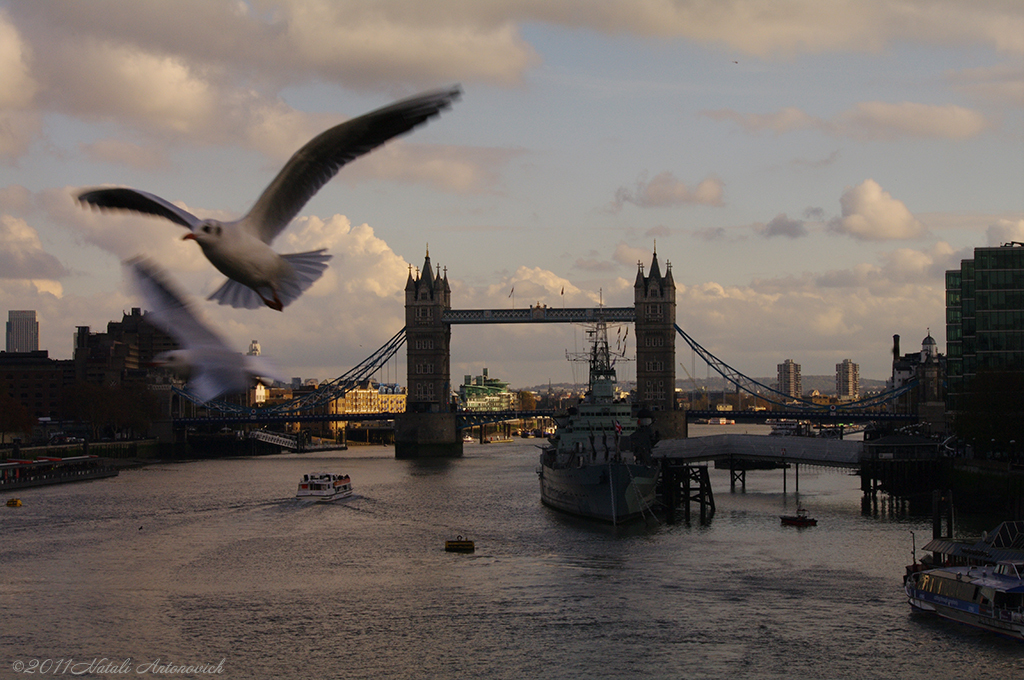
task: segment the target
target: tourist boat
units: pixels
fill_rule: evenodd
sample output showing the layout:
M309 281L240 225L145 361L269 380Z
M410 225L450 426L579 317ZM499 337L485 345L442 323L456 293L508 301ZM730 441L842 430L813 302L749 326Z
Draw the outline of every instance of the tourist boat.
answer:
M447 540L445 543L445 548L446 552L470 553L475 552L475 544L473 540L466 539L459 535L455 540Z
M606 322L599 318L589 330L591 352L569 358L589 361L589 389L583 401L555 418L557 429L542 450L538 472L542 502L549 507L575 515L615 523L651 513L654 505L658 470L649 457L653 442L649 418L640 418L643 427L638 427L638 416L628 402L615 399L616 374L608 346Z
M800 425L799 421L792 419L767 419L765 423L771 427L770 435L777 436L791 436L800 434Z
M909 603L914 610L934 613L941 617L1000 634L1024 642L1024 562L1007 561L988 566L959 566L920 570L909 568L904 584Z
M817 520L809 516L808 512L805 508L798 506L795 515L780 515L781 525L804 527L817 525Z
M322 501L330 501L351 496L353 492L350 477L346 474L320 473L304 474L298 485L296 497L302 499L308 499Z

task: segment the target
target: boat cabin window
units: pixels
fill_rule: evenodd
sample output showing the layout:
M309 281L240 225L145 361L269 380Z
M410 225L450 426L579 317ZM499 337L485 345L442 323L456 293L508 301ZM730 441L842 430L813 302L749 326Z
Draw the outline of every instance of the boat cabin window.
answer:
M1012 562L999 562L994 573L1015 578L1024 578L1024 563L1020 564L1016 564Z
M936 574L922 574L919 580L918 588L927 592L967 601L978 602L981 595L981 589L966 581L940 576Z
M1013 593L995 592L994 605L998 607L1009 609L1019 609L1024 608L1024 593Z

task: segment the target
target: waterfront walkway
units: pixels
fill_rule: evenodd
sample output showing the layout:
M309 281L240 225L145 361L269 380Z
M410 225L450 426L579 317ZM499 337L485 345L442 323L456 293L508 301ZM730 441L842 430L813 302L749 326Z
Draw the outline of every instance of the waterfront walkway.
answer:
M652 454L654 458L663 458L684 462L728 460L802 464L846 468L859 468L864 442L812 437L721 434L683 439L661 440L654 448Z

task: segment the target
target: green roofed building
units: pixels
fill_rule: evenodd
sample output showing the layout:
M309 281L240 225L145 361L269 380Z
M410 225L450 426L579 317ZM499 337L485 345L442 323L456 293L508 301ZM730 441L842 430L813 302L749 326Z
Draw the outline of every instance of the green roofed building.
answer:
M463 383L459 388L459 400L463 409L470 411L506 411L515 410L517 403L517 394L508 390L508 382L488 377L488 369L484 367L482 375L474 377L466 375Z

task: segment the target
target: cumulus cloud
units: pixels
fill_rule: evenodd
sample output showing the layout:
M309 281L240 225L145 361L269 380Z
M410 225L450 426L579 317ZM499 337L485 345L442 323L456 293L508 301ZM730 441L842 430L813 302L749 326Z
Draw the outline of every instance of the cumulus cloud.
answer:
M692 233L694 237L705 241L719 241L727 239L727 230L723 227L709 227L702 229L696 230Z
M810 206L803 211L803 217L807 220L818 222L823 222L826 218L826 214L823 208L815 206Z
M597 291L586 291L568 279L541 267L529 267L524 265L518 267L513 274L501 278L499 282L476 289L464 287L459 294L465 294L470 306L483 307L499 307L508 306L511 295L520 300L524 300L531 304L537 303L550 305L582 306L599 303L601 294Z
M990 127L990 122L979 112L954 105L930 105L911 102L892 103L882 102L861 102L829 119L818 118L794 108L787 108L771 114L746 114L726 109L702 112L705 116L717 121L732 121L749 133L771 132L777 135L799 130L814 129L830 135L865 140L889 140L902 137L936 139L965 139L977 136ZM824 164L834 161L839 152L834 152Z
M807 168L813 170L819 170L830 166L834 164L839 160L840 156L839 150L835 150L826 157L817 159L808 159L798 158L791 161L791 165L800 168Z
M28 63L31 58L31 50L22 37L16 26L12 24L7 13L0 10L0 109L24 109L33 103L38 86L31 74Z
M727 109L705 111L701 114L716 121L730 121L736 123L745 131L750 133L771 132L778 134L821 126L821 122L808 114L793 107L787 107L775 113L769 114L760 114L742 113Z
M644 236L653 238L670 236L674 232L670 228L664 225L657 225L648 229L644 232Z
M833 219L829 224L829 230L863 240L886 240L915 238L924 234L926 230L923 224L915 218L902 202L894 198L872 179L868 179L856 187L847 187L840 199L843 217Z
M0 10L0 158L16 158L24 154L42 129L42 118L33 107L39 87L28 66L32 56L32 50L6 11Z
M844 112L837 117L833 124L838 134L865 139L889 139L899 137L912 137L942 139L964 139L980 135L990 125L985 117L978 112L955 105L936 106L910 102L893 103L879 102L860 102L853 109Z
M1001 219L987 228L987 244L990 246L1000 246L1009 242L1024 242L1024 219L1013 220L1007 219Z
M631 203L642 208L656 208L675 207L686 204L699 204L719 207L723 206L724 183L718 178L709 176L700 182L696 187L692 188L676 178L670 171L662 171L650 180L643 174L637 181L633 188L623 187L619 188L610 207L611 212L619 212L625 203Z
M128 127L136 142L101 140L82 147L88 157L150 170L166 163L165 149L172 146L235 145L253 148L281 163L318 132L342 121L343 116L298 112L281 98L282 87L320 82L385 93L389 100L440 84L475 78L512 85L537 59L511 22L480 24L471 16L428 19L415 9L408 15L382 7L368 14L359 6L342 3L310 7L302 0L280 3L270 12L257 11L244 4L215 4L185 0L174 6L133 6L126 21L110 22L107 17L127 13L123 3L113 0L90 3L40 1L29 8L17 6L0 16L0 156L18 158L41 132L41 109L92 121L110 121ZM371 162L354 175L428 184L443 190L465 193L487 191L496 182L496 169L512 154L491 149L436 148L394 142L371 156ZM364 110L344 111L354 117Z
M803 221L789 218L785 213L781 213L771 220L769 223L759 230L762 235L768 238L776 236L785 236L792 239L808 235L807 229Z
M616 247L612 258L620 265L625 267L634 268L640 262L649 261L650 257L650 250L643 248L636 248L620 242Z
M898 249L881 255L878 262L861 262L842 269L752 280L748 285L725 286L714 282L678 286L677 322L686 332L720 358L749 376L770 375L773 367L786 358L793 358L804 366L804 374L829 374L836 363L847 357L860 364L863 377L884 378L889 374L891 337L894 333L923 335L927 327L941 327L945 319L943 271L958 266L961 257L970 257L970 249L957 251L944 242L924 250ZM794 319L800 319L800 333L793 332Z
M144 170L155 170L168 168L170 164L167 157L166 149L154 146L144 146L119 140L107 139L87 144L83 144L81 148L85 156L94 161L128 166Z
M67 270L56 258L45 251L36 231L23 220L9 215L0 215L0 278L8 279L55 280L67 275Z
M424 145L402 141L395 141L354 163L340 176L342 181L353 182L370 179L379 179L428 185L440 190L454 193L473 194L490 191L498 182L500 171L510 160L521 154L522 150L460 147L445 145Z
M10 212L11 211L25 211L31 206L33 199L32 193L25 187L18 185L13 185L6 187L0 188L0 211Z
M841 0L837 2L821 3L814 0L791 0L782 5L774 0L747 0L729 3L665 2L658 0L641 0L629 3L592 3L585 0L568 0L557 3L512 3L527 11L531 18L574 27L586 27L612 34L633 34L666 38L679 37L711 44L721 43L738 52L764 57L840 51L877 52L894 40L911 40L928 44L985 44L1012 54L1024 54L1024 19L999 0L983 0L968 5L954 1L890 3L883 0ZM498 7L492 7L485 12L500 14ZM454 3L461 7L468 3Z

